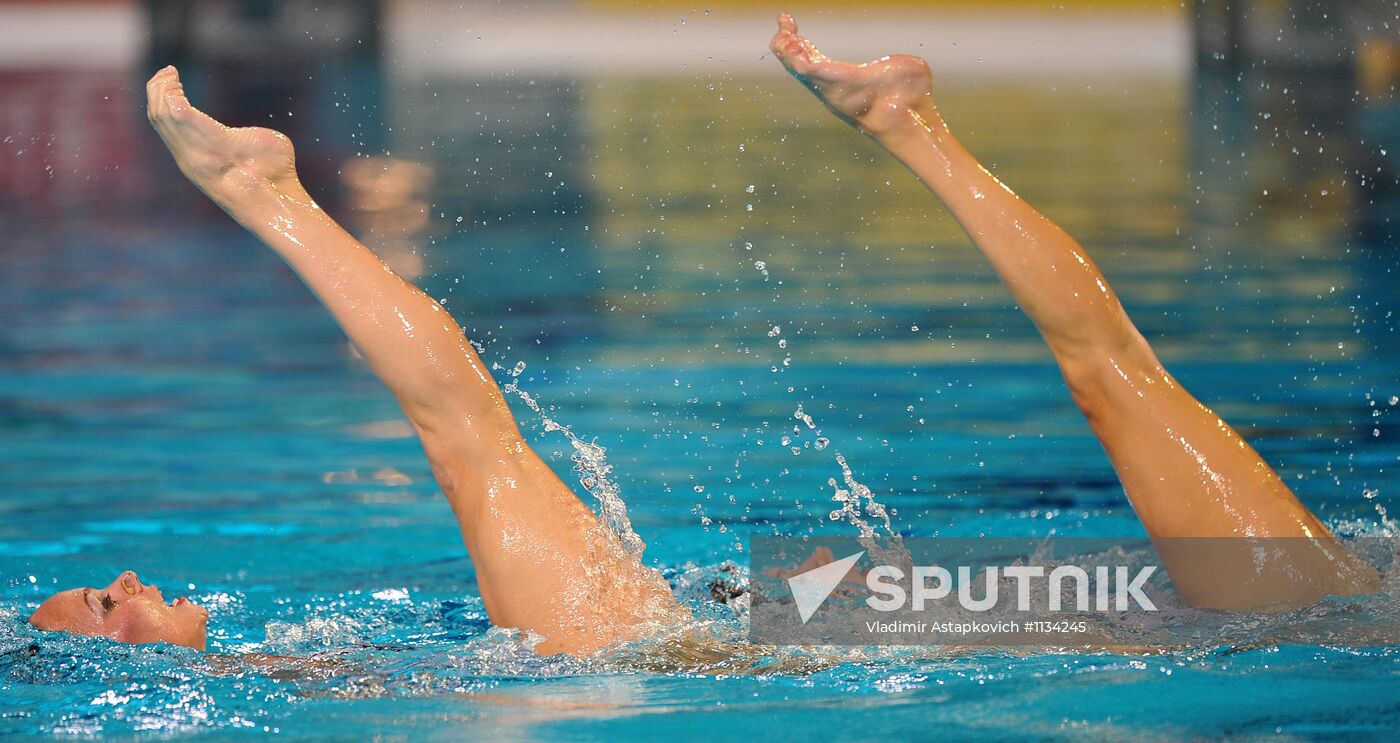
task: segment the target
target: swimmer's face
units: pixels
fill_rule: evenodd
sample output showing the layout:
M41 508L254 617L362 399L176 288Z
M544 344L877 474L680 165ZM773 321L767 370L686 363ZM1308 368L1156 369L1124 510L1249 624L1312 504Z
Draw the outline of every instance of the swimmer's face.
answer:
M59 592L43 602L30 618L30 623L39 629L105 637L121 642L135 644L165 642L205 650L208 611L181 597L167 604L158 588L142 584L134 571L125 571L105 588L77 588Z

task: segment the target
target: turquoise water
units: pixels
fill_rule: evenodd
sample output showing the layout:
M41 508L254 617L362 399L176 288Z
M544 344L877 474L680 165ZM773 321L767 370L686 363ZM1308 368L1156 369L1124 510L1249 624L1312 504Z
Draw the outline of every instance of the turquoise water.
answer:
M1249 644L1140 655L854 650L795 668L791 651L747 667L660 669L637 650L582 661L536 658L514 634L489 628L454 521L390 396L349 351L329 317L280 264L182 185L137 122L130 79L107 81L114 120L128 123L124 168L44 176L0 211L0 432L0 734L186 733L605 740L777 734L789 737L1378 737L1400 724L1398 648ZM781 80L386 81L372 146L323 105L342 90L328 77L286 119L324 203L446 303L495 364L527 364L519 383L578 435L604 446L648 555L691 603L737 636L743 623L707 599L706 579L745 559L749 534L846 533L827 518L838 450L910 535L1142 535L1115 479L1034 333L952 223L912 182ZM1344 534L1387 534L1399 453L1396 248L1362 234L1369 194L1347 178L1355 161L1294 157L1282 143L1305 139L1315 112L1287 111L1271 134L1250 126L1262 103L1235 89L1151 81L1086 90L1027 83L948 89L946 113L1004 179L1083 239L1177 378L1244 432L1325 521ZM122 568L210 608L210 655L38 634L22 621L52 589L106 583ZM520 405L522 423L543 455L570 477L569 444ZM388 150L398 184L356 182L347 161ZM828 449L786 443L798 405L817 419ZM19 166L34 165L34 132L5 142ZM1334 133L1357 159L1372 152L1344 127ZM193 76L194 96L217 89L216 78ZM224 98L230 111L261 104Z

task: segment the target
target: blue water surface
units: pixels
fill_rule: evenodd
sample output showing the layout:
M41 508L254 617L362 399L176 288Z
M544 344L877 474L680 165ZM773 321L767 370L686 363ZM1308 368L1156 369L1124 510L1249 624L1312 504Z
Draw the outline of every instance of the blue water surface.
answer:
M1380 737L1400 726L1400 665L1396 647L1250 644L1153 654L861 650L799 670L658 669L625 657L537 659L518 635L490 628L456 524L394 402L297 278L181 181L141 123L136 72L105 83L127 168L35 177L38 190L0 209L0 735L263 733L340 737L615 740L775 735L786 739ZM647 555L698 607L708 602L695 579L744 561L749 534L847 533L828 517L839 451L909 535L1144 535L1036 334L948 216L904 173L783 79L384 79L352 86L373 114L348 114L326 103L351 88L329 72L288 83L288 98L215 96L227 78L190 69L187 84L220 115L289 129L318 199L449 308L496 365L526 364L518 383L577 435L605 447ZM949 119L1006 181L1083 240L1176 377L1244 433L1322 519L1344 534L1386 534L1400 452L1396 246L1366 233L1368 193L1346 177L1353 162L1289 154L1311 132L1316 111L1253 97L1253 82L1169 80L1092 87L1035 82L950 85L942 100ZM210 608L210 654L36 633L23 620L54 589L106 583L124 568ZM530 441L569 479L569 442L517 405ZM60 154L24 156L59 161L63 143L36 129L3 144L15 151L57 140ZM369 159L395 183L355 176L352 163ZM793 416L799 405L817 421L826 449ZM1263 108L1276 112L1272 129L1245 126ZM1373 150L1340 129L1357 158Z

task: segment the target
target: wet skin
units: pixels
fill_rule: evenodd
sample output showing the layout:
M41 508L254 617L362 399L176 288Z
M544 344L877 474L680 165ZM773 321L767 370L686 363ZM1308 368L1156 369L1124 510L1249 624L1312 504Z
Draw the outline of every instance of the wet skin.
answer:
M858 65L828 58L797 32L795 21L784 13L770 47L780 61L838 117L871 137L913 171L958 220L1047 342L1071 393L1122 480L1128 499L1159 548L1177 589L1193 604L1227 609L1310 602L1324 594L1375 590L1377 573L1348 555L1243 438L1170 376L1125 313L1104 276L1073 238L1001 183L956 140L934 103L932 76L924 60L901 54ZM459 523L491 622L541 634L540 652L584 654L685 620L661 576L640 564L634 545L622 545L523 440L504 398L460 328L438 303L398 276L322 211L298 181L291 141L269 128L229 128L197 110L187 100L175 69L167 67L147 83L149 119L190 181L287 262L324 304L404 408ZM104 590L74 589L49 598L30 619L36 626L110 637L125 642L170 642L203 649L206 612L189 603L164 604L158 591L125 574ZM1171 540L1201 538L1290 539L1282 557L1260 568L1246 543L1239 553L1201 551Z
M188 102L177 70L167 66L147 81L147 117L190 182L281 257L323 303L376 374L388 386L420 439L435 477L451 505L473 563L483 601L493 623L540 634L539 652L585 654L677 623L689 615L673 598L663 577L640 563L639 546L623 545L524 440L498 386L457 323L440 305L395 272L318 207L298 179L292 142L279 132L259 127L226 127ZM90 605L92 593L79 588L50 598L35 615L36 627L105 635L124 642L168 641L204 648L203 625L187 605L159 606L144 592L129 593L121 578L98 596L98 601L141 600L107 614Z
M202 650L206 648L208 611L180 596L167 604L159 588L143 584L134 571L125 571L105 588L76 588L59 592L43 602L30 618L30 623L39 629L70 632L83 635L107 637L120 642L140 644L166 642Z
M1326 594L1368 592L1379 586L1377 572L1350 556L1242 437L1168 373L1127 315L1105 277L1074 238L1014 193L961 146L935 104L932 74L923 59L898 54L859 65L829 58L799 33L794 19L784 13L769 47L788 70L841 119L875 140L909 169L949 209L1047 343L1074 400L1111 460L1134 510L1155 542L1178 591L1194 605L1230 609L1309 603ZM1259 546L1273 551L1276 559L1261 562L1253 555Z
M541 634L540 653L583 653L633 638L686 617L661 575L639 563L639 545L624 545L527 444L496 383L458 324L438 303L397 274L321 209L298 181L292 144L283 134L261 127L227 127L195 108L186 97L176 69L167 66L148 81L148 117L186 177L290 266L328 309L371 368L394 395L421 442L433 472L452 509L475 568L482 598L492 622ZM599 597L626 597L613 602Z

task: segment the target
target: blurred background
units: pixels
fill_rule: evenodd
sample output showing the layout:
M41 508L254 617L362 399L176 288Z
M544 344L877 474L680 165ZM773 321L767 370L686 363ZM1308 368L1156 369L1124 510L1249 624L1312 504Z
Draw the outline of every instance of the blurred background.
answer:
M279 732L311 738L680 739L754 723L794 738L1074 738L1382 737L1396 728L1394 649L1278 644L1272 622L1236 621L1244 642L1160 656L978 654L873 656L800 675L616 674L536 658L490 627L455 522L399 409L295 275L183 180L144 118L144 81L161 65L178 64L192 102L230 124L277 127L295 140L302 176L319 202L389 263L446 304L491 362L579 437L602 445L647 554L698 612L733 622L709 585L743 580L748 534L852 534L831 515L834 489L868 485L902 534L1146 538L1038 336L949 215L882 151L834 119L765 52L778 10L790 10L828 54L861 60L901 51L929 58L943 116L990 170L1084 242L1174 376L1238 428L1336 533L1393 536L1400 448L1400 185L1400 4L1397 0L741 2L338 0L0 0L0 708L0 735ZM179 652L142 653L29 631L22 619L54 589L105 583L126 568L210 608L211 651L344 659L296 672L204 668ZM574 479L570 443L512 397L527 437L565 479ZM1365 607L1349 600L1279 621L1349 623ZM518 692L530 705L470 701L472 691Z
M9 493L6 539L38 545L52 540L62 504L91 504L95 492L111 517L90 522L67 549L84 555L82 537L138 553L150 533L170 533L188 507L248 525L226 545L241 550L250 538L297 541L305 552L317 539L284 535L275 524L314 523L339 539L358 534L367 515L426 536L352 556L326 545L327 560L399 565L375 550L461 555L422 458L387 394L355 360L329 318L288 272L183 180L144 120L143 82L157 67L176 63L192 101L231 125L264 125L289 133L305 180L319 201L399 271L419 282L563 422L612 450L615 473L662 561L718 560L737 556L736 529L812 530L824 523L838 449L900 512L900 528L973 532L1003 517L1034 529L1137 530L1108 467L1032 330L956 225L900 167L834 120L765 54L777 10L790 10L830 55L863 59L899 51L924 55L935 68L938 102L955 131L1005 181L1086 243L1142 328L1183 382L1249 435L1309 502L1333 520L1374 519L1398 455L1392 413L1400 393L1396 216L1400 215L1400 21L1395 0L796 2L447 2L438 0L0 0L0 481ZM800 403L832 442L832 450L813 451L813 436L792 421ZM568 470L568 444L542 437L542 451ZM30 547L9 575L33 569Z
M218 117L283 128L299 143L306 174L329 202L346 204L366 218L365 230L412 232L441 233L440 218L399 223L382 210L411 193L448 212L501 223L553 207L574 215L620 211L611 181L627 180L620 161L644 159L685 140L718 141L717 121L739 137L755 127L773 128L791 106L757 106L753 83L777 74L762 45L777 6L728 0L696 6L682 2L453 2L394 0L50 0L42 2L0 1L4 108L3 213L82 207L87 214L114 213L188 194L149 158L150 137L136 118L140 78L164 63L182 66L202 104ZM1289 210L1326 184L1329 197L1312 205L1332 227L1386 235L1395 174L1394 156L1381 154L1380 140L1396 128L1394 87L1399 61L1395 2L1307 0L1181 3L1151 0L951 2L799 3L789 5L835 52L856 58L903 50L929 57L946 88L969 90L969 120L1001 100L1013 113L1000 131L968 132L1020 141L1041 111L995 87L1015 86L1017 94L1085 98L1086 118L1102 112L1097 99L1169 120L1147 134L1165 134L1179 159L1162 166L1207 182L1230 181L1258 197L1241 204L1212 199L1221 212ZM705 181L716 158L659 158L654 176L667 190ZM1092 88L1105 82L1146 86L1152 94L1126 95ZM1101 133L1076 122L1039 122L1072 130L1093 143ZM552 169L564 185L539 184L537 176ZM1085 192L1071 188L1064 200L1088 206ZM387 159L346 173L345 162ZM1142 150L1168 154L1143 138ZM1268 180L1286 181L1264 197ZM482 186L466 194L466 180Z

